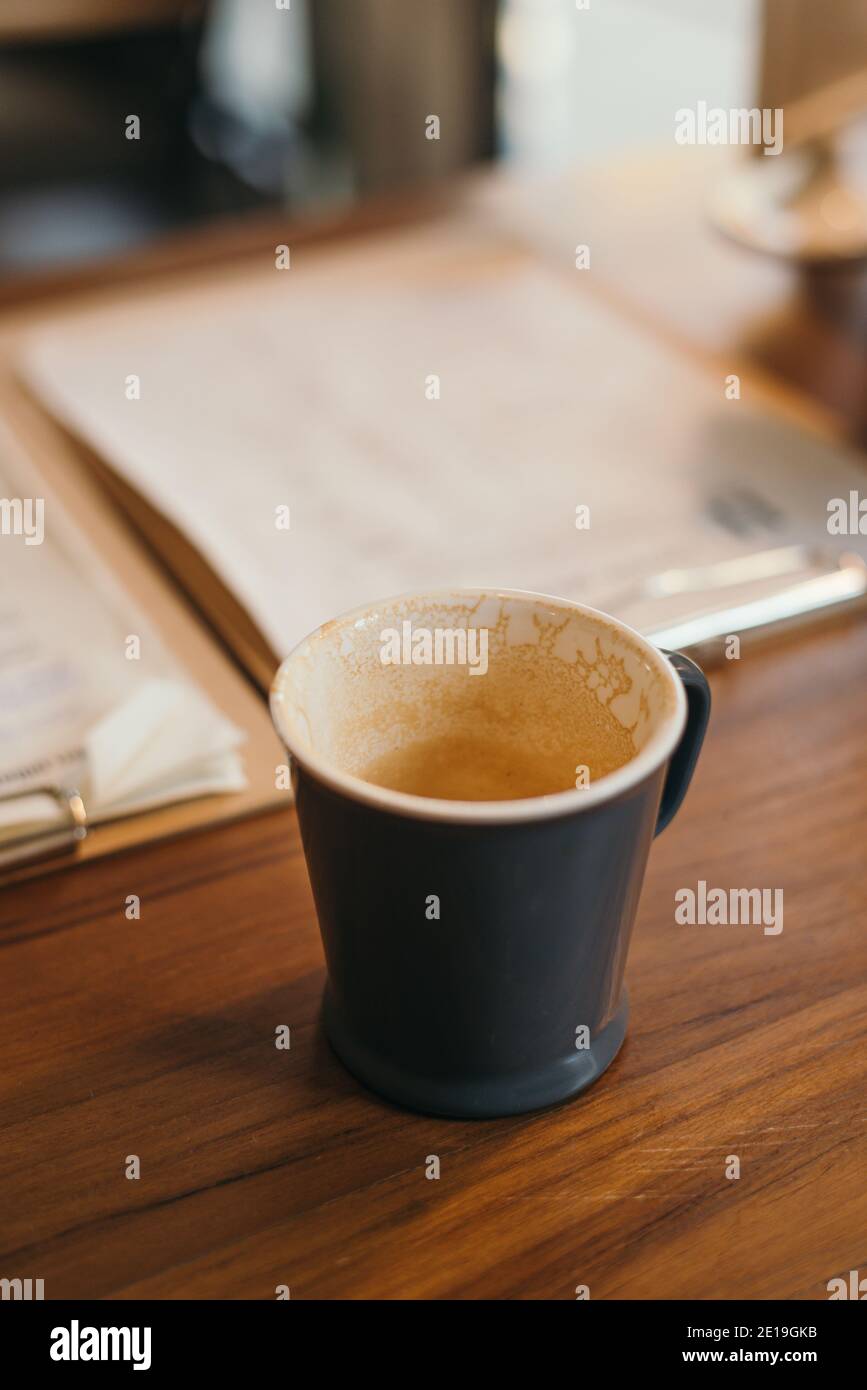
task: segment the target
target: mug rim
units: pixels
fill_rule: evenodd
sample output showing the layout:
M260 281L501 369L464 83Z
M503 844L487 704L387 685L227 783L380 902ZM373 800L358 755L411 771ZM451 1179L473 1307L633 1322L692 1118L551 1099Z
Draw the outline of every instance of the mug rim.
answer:
M412 591L368 602L329 619L303 637L280 663L270 685L269 704L274 727L291 756L320 782L353 800L407 818L466 824L513 824L544 820L586 811L610 801L641 784L668 760L681 738L687 719L687 698L682 683L665 655L637 630L606 612L576 601L534 591L493 587L460 586L430 590ZM412 601L422 605L440 600L471 597L542 602L560 609L583 614L627 635L674 693L674 705L645 745L630 761L591 785L538 796L492 801L449 800L390 790L346 772L310 750L300 749L288 726L282 690L283 677L302 648L328 629L353 621L389 605Z

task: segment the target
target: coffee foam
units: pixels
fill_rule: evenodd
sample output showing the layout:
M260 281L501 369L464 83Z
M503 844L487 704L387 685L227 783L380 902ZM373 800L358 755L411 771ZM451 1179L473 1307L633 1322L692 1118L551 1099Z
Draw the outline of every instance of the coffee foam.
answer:
M675 705L671 688L634 639L602 617L542 597L465 591L395 600L326 624L298 647L283 668L275 692L298 752L310 751L340 771L357 776L395 750L417 741L441 738L507 739L536 748L543 759L574 745L578 762L583 748L592 747L599 776L624 763L624 751L638 753ZM488 668L484 675L471 675L467 665L384 665L381 659L383 631L401 628L405 621L416 629L487 628Z

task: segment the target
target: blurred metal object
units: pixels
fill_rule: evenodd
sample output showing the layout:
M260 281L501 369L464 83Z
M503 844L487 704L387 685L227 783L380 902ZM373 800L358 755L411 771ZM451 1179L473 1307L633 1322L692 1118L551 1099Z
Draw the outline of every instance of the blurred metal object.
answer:
M35 832L29 832L0 842L0 868L6 868L24 861L73 851L86 838L88 831L88 818L84 800L76 787L42 785L0 797L2 804L42 796L50 797L59 805L63 818L59 825L51 824Z
M847 261L867 256L867 168L860 168L858 159L845 160L830 136L767 160L742 160L717 184L709 199L709 213L720 229L740 243L765 252L813 263Z
M671 569L650 577L640 587L641 594L650 597L666 597L688 592L713 590L801 571L810 564L817 562L818 552L804 545L792 545L768 550L705 565L681 569Z
M757 109L780 115L782 150L771 157L761 145L750 146L750 154L721 179L711 194L710 213L719 228L739 242L763 252L813 264L841 263L867 257L867 139L856 123L867 108L867 7L862 0L834 0L833 5L817 5L814 0L764 0L762 11L762 46Z
M840 559L839 566L832 571L792 586L775 594L727 608L704 611L684 618L669 626L646 633L647 639L663 649L685 651L708 662L724 656L722 644L732 636L752 642L795 628L800 628L833 615L867 608L867 566L860 556L846 552Z
M212 0L201 50L202 89L193 104L189 126L197 148L209 159L230 169L242 182L262 194L280 200L297 192L299 166L312 164L301 129L312 98L313 79L310 50L308 0L295 0L290 8L250 4L240 0Z
M814 548L797 544L775 548L704 565L669 569L649 576L606 597L602 605L613 612L641 599L664 599L691 592L707 592L802 571L809 567L827 563L827 558Z

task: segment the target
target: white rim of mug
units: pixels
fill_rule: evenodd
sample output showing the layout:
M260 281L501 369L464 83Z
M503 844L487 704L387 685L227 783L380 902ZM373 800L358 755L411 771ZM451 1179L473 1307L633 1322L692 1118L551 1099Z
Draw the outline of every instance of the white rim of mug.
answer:
M354 800L403 817L467 824L524 823L588 811L638 786L668 760L678 744L686 724L687 702L683 684L666 657L634 628L604 612L572 600L533 591L467 587L405 593L365 604L330 619L299 641L279 666L270 686L270 710L275 727L290 754L310 773L331 789ZM378 609L412 601L420 607L469 598L523 600L585 615L627 636L674 692L674 705L643 748L628 763L589 786L533 797L491 801L466 801L432 798L383 788L342 770L297 742L292 735L282 688L283 678L300 650L317 639L325 627L331 629L376 613Z

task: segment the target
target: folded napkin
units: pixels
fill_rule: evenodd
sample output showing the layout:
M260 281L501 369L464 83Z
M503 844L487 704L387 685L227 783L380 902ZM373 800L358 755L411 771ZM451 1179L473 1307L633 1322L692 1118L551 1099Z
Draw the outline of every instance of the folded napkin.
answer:
M34 781L76 790L82 795L90 825L203 795L241 791L247 784L239 748L247 736L221 713L203 693L183 680L151 679L118 707L99 720L87 733L78 757L65 757L50 775L35 776ZM49 795L23 787L24 794L0 803L0 843L61 829L66 821L65 808Z

